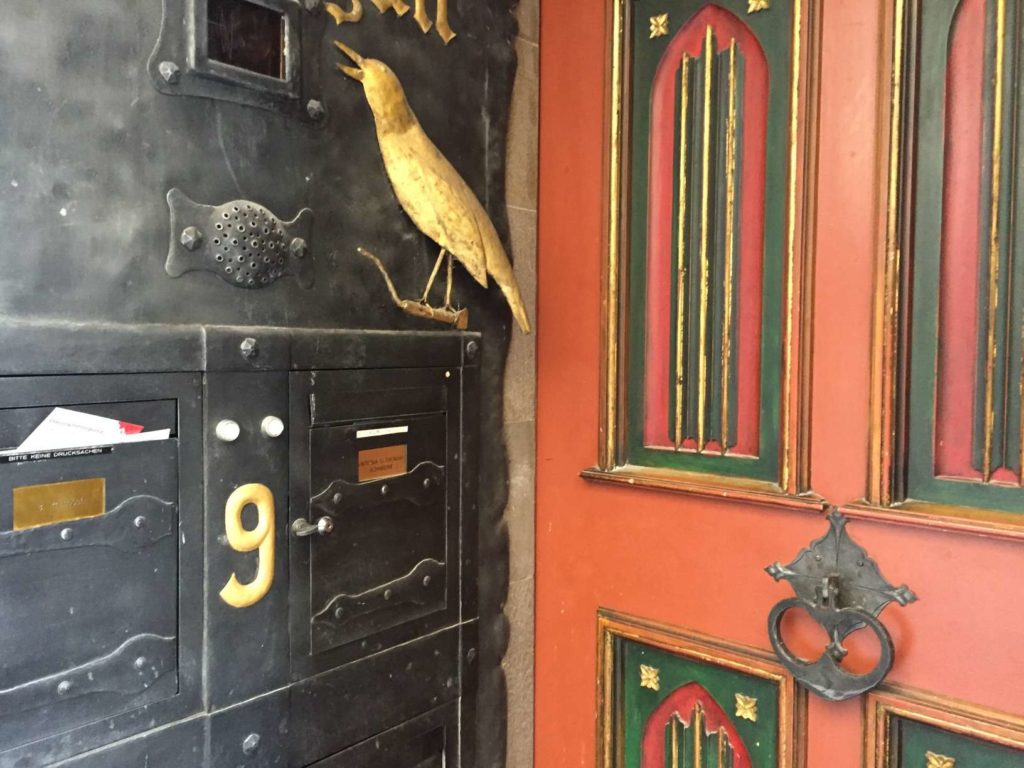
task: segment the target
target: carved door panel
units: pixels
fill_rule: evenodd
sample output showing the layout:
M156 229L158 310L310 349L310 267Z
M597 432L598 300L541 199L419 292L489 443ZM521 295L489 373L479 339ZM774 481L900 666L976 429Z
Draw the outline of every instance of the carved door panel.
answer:
M1023 666L1024 630L1015 583L1024 563L1024 494L1021 470L1024 310L1020 215L1024 174L1024 5L1016 0L877 0L861 3L790 0L612 0L599 10L545 6L543 12L541 157L560 158L541 170L538 486L537 753L551 765L688 765L742 764L741 742L756 765L894 768L1019 764L1024 747ZM717 691L706 676L737 665L770 670L802 691L783 708L775 696ZM736 715L736 693L758 698L759 723L776 736L769 754L754 754L769 741ZM600 737L590 752L595 713Z

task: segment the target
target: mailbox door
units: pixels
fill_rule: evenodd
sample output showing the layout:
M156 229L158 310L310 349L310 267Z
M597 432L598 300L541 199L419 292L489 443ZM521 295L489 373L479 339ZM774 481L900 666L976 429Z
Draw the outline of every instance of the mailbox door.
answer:
M291 618L293 673L298 677L328 669L460 621L461 481L461 371L457 369L394 369L298 373L292 375L291 583Z

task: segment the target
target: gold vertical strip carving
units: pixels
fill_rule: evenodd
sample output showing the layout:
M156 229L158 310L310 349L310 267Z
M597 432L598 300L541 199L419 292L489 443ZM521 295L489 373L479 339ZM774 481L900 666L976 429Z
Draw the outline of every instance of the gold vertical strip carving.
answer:
M1019 475L1018 484L1024 487L1024 349L1022 349L1021 368L1021 378L1019 384L1020 412L1020 422L1019 467ZM1020 331L1023 339L1024 337L1024 325L1022 325Z
M690 56L684 52L681 65L680 163L679 176L678 235L677 306L676 331L676 377L675 386L676 398L674 443L678 451L683 441L683 416L685 408L686 317L686 296L687 260L686 235L688 156L687 146L689 99Z
M702 737L704 730L704 712L701 704L697 703L692 714L691 727L693 735L693 767L702 768L702 755L703 741Z
M998 308L999 262L999 216L1001 179L1002 123L1005 44L1005 0L997 0L996 11L996 31L993 115L992 176L989 240L989 263L986 364L985 373L984 413L985 423L982 468L983 482L989 482L992 472L992 433L994 426L994 370L998 354L996 334L996 323Z
M704 57L705 61L704 82L704 100L702 162L701 238L700 249L700 297L699 316L698 403L697 450L702 452L705 444L705 418L707 394L707 364L708 360L707 335L709 292L709 234L711 127L712 84L714 71L714 55L712 29L710 25L706 28Z
M898 351L897 327L899 323L901 259L900 228L900 172L902 161L902 126L905 4L902 0L896 0L893 27L892 82L890 100L890 127L887 172L888 184L886 201L884 263L877 273L874 300L874 312L871 408L871 433L868 501L887 507L893 499L892 467L894 460L894 412L896 404L895 375Z
M791 422L793 406L794 390L801 388L793 372L795 322L795 296L798 266L796 259L797 180L799 153L799 107L801 60L801 0L794 0L793 9L791 102L790 107L789 172L787 239L785 322L785 333L783 347L783 377L785 393L782 402L781 422L782 426L780 484L784 492L795 493L802 480L799 476L794 484L793 471L794 460L799 458L800 446L795 444ZM802 301L801 314L807 303ZM801 437L798 431L797 440Z
M670 722L671 727L670 729L671 733L670 737L671 741L671 768L679 768L679 755L678 730L679 720L674 715Z
M619 348L620 328L620 284L619 275L621 255L622 220L622 194L624 115L625 38L628 28L625 2L615 2L612 35L611 92L609 98L610 123L608 139L609 161L607 181L608 185L607 229L608 237L603 307L605 315L603 346L605 354L602 370L603 395L604 399L600 422L603 433L599 442L599 461L602 469L611 470L618 460L618 424L620 360Z
M717 746L717 768L726 768L725 761L727 740L724 727L720 727L717 732L718 737Z
M736 108L737 62L737 51L736 40L732 39L729 49L728 101L728 112L726 138L726 210L724 294L723 324L722 328L721 395L722 400L720 438L722 455L726 453L729 440L731 355L732 349L733 285L734 253L736 146L737 112Z

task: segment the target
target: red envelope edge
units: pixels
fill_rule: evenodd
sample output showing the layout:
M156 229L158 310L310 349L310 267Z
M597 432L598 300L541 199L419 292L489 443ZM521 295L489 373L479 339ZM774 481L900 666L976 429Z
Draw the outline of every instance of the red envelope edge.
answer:
M122 433L128 435L137 434L144 431L144 426L123 421L119 421L119 426Z

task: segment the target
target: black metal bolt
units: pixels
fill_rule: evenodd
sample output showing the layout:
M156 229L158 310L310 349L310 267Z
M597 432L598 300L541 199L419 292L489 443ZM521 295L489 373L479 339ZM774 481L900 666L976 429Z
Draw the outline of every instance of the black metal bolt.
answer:
M390 589L386 589L383 596L386 601L390 600L393 594L392 590Z
M289 247L289 251L292 256L298 259L302 259L308 254L308 243L302 238L297 237L292 239Z
M380 492L382 496L387 496L390 490L388 484L383 484L380 489Z
M467 358L471 360L475 358L479 350L479 346L478 342L474 340L470 340L466 346L466 354Z
M428 587L432 581L431 576L428 575L424 577L422 582L424 587Z
M469 663L473 663L477 656L477 650L474 648L470 648L467 653L467 660Z
M169 84L176 84L180 79L180 69L178 65L171 61L163 61L158 65L158 70L162 78Z
M203 233L196 226L188 226L182 232L180 238L181 245L189 251L193 252L199 249L203 243L204 237Z
M256 358L259 352L258 344L256 339L250 337L243 340L240 345L240 351L243 358L250 361Z
M242 743L242 750L245 755L252 755L256 753L259 748L261 738L258 733L251 733L245 737Z
M342 494L340 492L334 494L332 499L334 504L338 505L342 502L343 498Z
M423 480L422 485L425 490L428 490L433 486L432 479L428 477Z
M307 104L307 112L310 118L318 121L323 119L327 113L322 102L316 99L311 99Z
M66 695L71 692L72 684L69 680L63 680L58 684L57 689L57 693L62 696Z
M145 657L141 656L135 659L134 664L135 669L141 671L144 667L147 661Z
M133 521L135 528L142 528L146 522L146 518L143 516L137 516Z
M60 533L60 538L64 541L70 541L73 537L73 531L69 528L64 528Z

